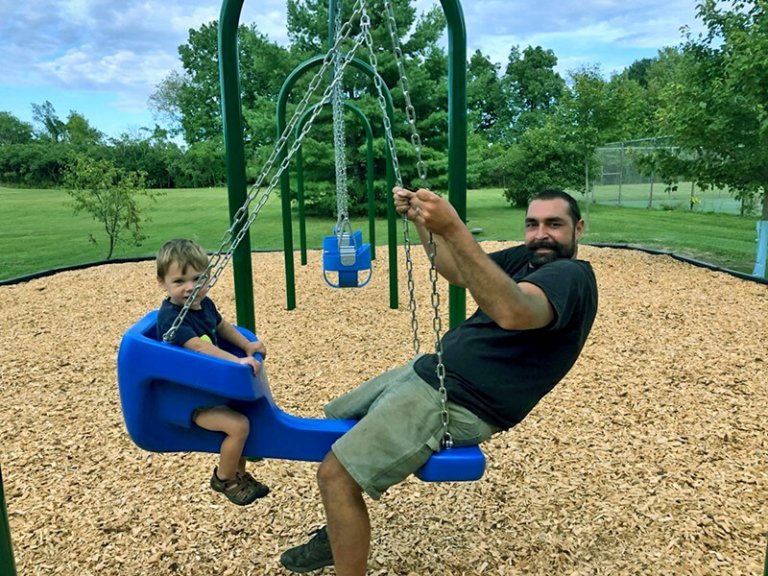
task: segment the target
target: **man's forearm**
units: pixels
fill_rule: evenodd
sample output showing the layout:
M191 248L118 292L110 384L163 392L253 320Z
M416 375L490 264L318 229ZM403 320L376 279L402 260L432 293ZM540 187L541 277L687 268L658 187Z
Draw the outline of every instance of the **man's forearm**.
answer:
M444 252L450 252L450 256L454 262L461 262L461 274L464 287L468 289L478 306L498 324L506 329L528 329L541 323L542 305L548 306L547 302L533 297L524 291L487 255L476 241L469 230L465 228L443 238Z

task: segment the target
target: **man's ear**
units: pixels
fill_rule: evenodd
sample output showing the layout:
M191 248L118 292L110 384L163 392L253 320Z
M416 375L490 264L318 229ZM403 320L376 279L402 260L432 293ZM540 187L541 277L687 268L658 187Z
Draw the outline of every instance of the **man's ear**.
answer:
M583 219L581 219L576 223L575 230L575 236L577 241L580 239L583 233L585 224Z

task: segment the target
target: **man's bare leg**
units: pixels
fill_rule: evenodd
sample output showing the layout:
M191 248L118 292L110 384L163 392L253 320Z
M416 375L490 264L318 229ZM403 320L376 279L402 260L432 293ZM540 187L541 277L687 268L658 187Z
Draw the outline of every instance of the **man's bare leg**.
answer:
M335 565L336 576L365 576L370 545L370 521L361 488L341 464L332 452L329 452L318 469L317 477L328 524L327 528Z

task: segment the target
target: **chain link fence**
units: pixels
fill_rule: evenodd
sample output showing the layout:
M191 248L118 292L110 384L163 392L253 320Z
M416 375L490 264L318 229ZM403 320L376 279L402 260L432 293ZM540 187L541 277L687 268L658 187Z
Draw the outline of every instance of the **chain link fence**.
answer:
M675 151L676 147L669 145L669 138L659 137L612 143L596 149L600 168L590 183L593 202L599 204L669 210L681 210L738 214L754 214L759 207L755 205L744 205L732 196L727 189L701 189L695 182L687 181L668 182L655 175L648 159L660 150Z

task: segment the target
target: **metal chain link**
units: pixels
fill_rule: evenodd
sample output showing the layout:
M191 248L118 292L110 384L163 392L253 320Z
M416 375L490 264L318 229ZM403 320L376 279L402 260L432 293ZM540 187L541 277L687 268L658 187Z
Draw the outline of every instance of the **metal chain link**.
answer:
M433 310L433 320L432 324L435 337L435 349L437 356L436 373L438 377L441 408L440 414L443 427L443 436L442 443L445 448L452 448L454 439L449 431L450 417L447 404L448 398L445 382L445 367L443 362L442 329L440 314L440 298L437 286L438 276L436 265L437 246L430 231L428 241L428 253L430 264L430 277L432 292L431 302ZM405 101L406 116L411 133L411 141L417 156L416 168L420 179L426 181L426 165L421 155L422 146L416 123L416 113L410 97L410 85L405 70L404 59L397 32L394 10L390 0L384 0L385 18L398 71L399 80ZM412 271L408 218L403 215L403 229L412 326L415 351L418 353L419 342L417 332L418 328ZM402 177L400 173L399 164L395 163L394 138L387 118L385 102L381 88L381 80L377 73L374 82L379 93L379 100L385 120L385 129L387 136L387 141L393 160L393 164L397 165L396 174L398 185L402 186ZM372 67L376 70L377 61L369 31L366 35L366 46L369 50ZM364 18L368 15L364 12Z
M335 231L340 243L344 229L352 227L349 222L346 159L345 149L346 143L341 81L335 85L332 96L333 129L335 160L336 192L337 210L337 220ZM342 24L341 17L341 7L339 6L336 11L334 25L335 37L339 36ZM339 49L334 55L334 73L337 73L343 59L343 55Z
M420 179L426 181L426 165L422 157L422 146L421 139L416 126L416 113L410 97L410 84L405 69L404 58L397 31L393 5L389 0L385 0L384 4L385 8L387 29L389 33L393 48L393 53L397 67L399 79L405 102L405 108L407 121L411 132L411 142L416 153L417 159L416 167Z
M350 18L342 27L336 41L326 54L317 72L310 82L308 88L278 140L255 183L251 188L245 201L232 218L232 223L223 236L218 250L214 252L209 262L175 320L163 336L164 342L171 342L193 303L203 288L210 290L216 283L231 259L235 250L242 240L276 186L281 175L288 166L301 145L303 140L325 104L329 102L334 88L341 80L344 71L354 57L356 50L365 42L362 33L355 35L353 48L346 54L334 76L320 98L320 105L316 106L299 134L294 141L263 193L259 196L263 184L272 170L281 151L285 148L290 136L307 108L310 100L317 90L326 72L333 62L342 42L350 37L352 30L352 22L361 15L364 0L356 0ZM258 198L255 208L249 213L250 205Z
M371 66L374 71L374 83L377 93L377 99L382 115L385 132L385 141L392 161L395 183L399 186L403 186L403 182L398 159L391 122L388 112L384 92L384 83L378 72L378 59L373 45L373 41L370 31L370 18L364 6L361 20L361 26L365 41ZM405 262L411 319L412 342L414 350L414 354L418 354L420 350L419 330L415 292L415 285L413 277L413 262L411 254L411 245L409 227L409 222L405 213L401 219L403 231Z

